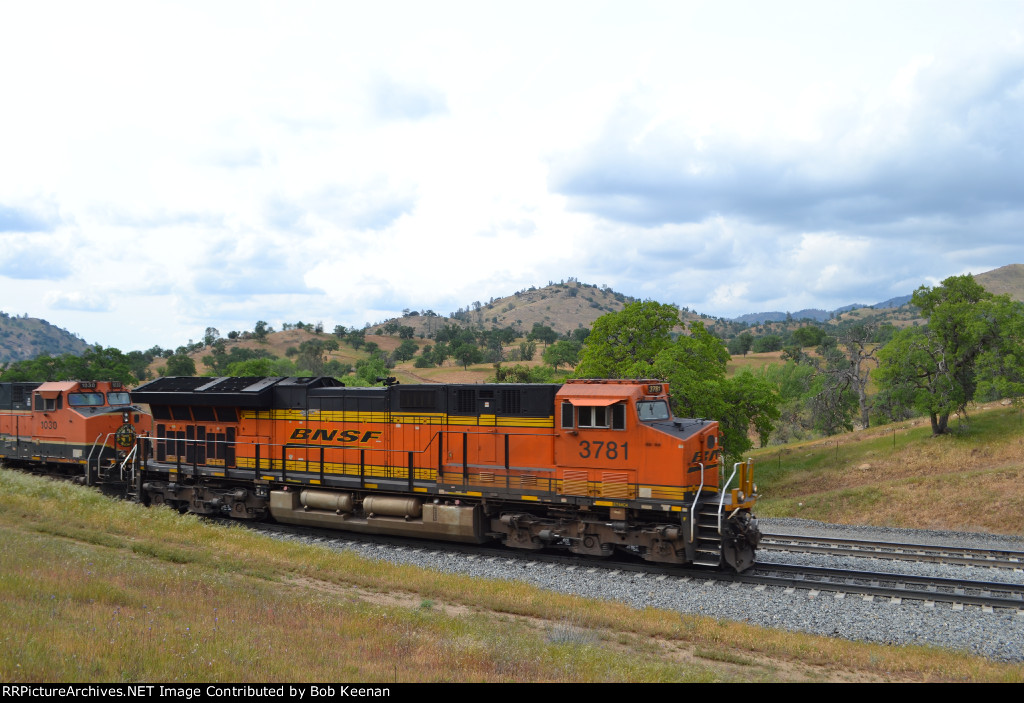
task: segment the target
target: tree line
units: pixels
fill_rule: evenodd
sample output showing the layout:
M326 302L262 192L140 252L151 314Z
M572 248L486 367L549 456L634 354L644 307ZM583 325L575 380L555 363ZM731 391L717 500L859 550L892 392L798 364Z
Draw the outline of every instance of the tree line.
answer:
M115 348L92 347L81 355L42 356L0 367L0 381L118 380L130 385L149 378L149 366L156 357L167 358L166 375L195 375L196 367L189 354L208 347L202 359L213 375L262 376L333 375L352 385L378 385L397 361L413 360L418 368L454 363L464 365L494 363L496 382L556 382L570 372L573 377L665 379L670 382L673 410L678 416L712 418L721 422L726 452L738 457L752 446L752 435L762 443L831 434L917 415L928 416L935 436L947 432L952 414L966 415L970 402L1024 397L1024 304L988 292L970 276L950 277L935 287L921 286L912 297L926 323L901 329L864 322L838 327L833 335L821 327L807 326L795 330L783 341L781 363L729 376L725 372L732 353L744 353L732 345L742 334L726 343L709 333L701 321L691 322L685 334L679 334L680 308L651 301L629 303L623 310L599 317L591 330L580 328L562 336L539 322L524 336L513 328L482 330L443 324L423 348L398 324L393 331L403 342L390 354L365 339L366 330L336 327L331 337L323 338L322 325L308 325L316 337L288 349L283 360L263 349L229 348L216 329L207 327L203 340L170 350L158 347L124 354ZM329 358L342 342L369 354L352 365ZM260 320L252 333L228 333L264 341L273 328ZM528 366L517 362L534 360L539 345L545 366ZM872 373L877 391L870 396ZM288 327L307 329L305 322Z

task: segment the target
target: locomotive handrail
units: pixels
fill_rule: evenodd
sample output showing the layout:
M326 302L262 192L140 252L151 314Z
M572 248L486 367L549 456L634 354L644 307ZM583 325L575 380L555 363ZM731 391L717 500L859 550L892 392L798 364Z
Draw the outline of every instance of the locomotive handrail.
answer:
M102 432L97 435L92 447L87 458L86 467L86 484L87 486L91 485L91 462L93 454L96 448L96 444L102 436Z
M132 460L133 456L137 453L138 444L133 444L132 448L121 463L120 468L121 479L124 480L125 474L125 465ZM133 480L134 482L134 475Z
M163 438L158 436L146 435L137 438L155 443L162 441L182 443L186 446L198 447L212 442L236 447L249 446L255 448L254 464L251 470L256 471L280 472L282 480L287 480L288 467L285 454L288 449L321 449L321 475L323 451L328 447L321 445L287 442L282 444L220 440ZM341 449L358 450L360 454L360 475L362 479L365 466L365 452L401 453L409 456L408 463L411 467L413 454L427 454L433 443L433 438L422 450L412 450L371 447L335 447ZM191 468L194 475L198 470L198 454L193 452L192 461L185 460L185 464ZM276 469L272 465L275 460L273 456L275 450L278 446L281 450L281 467ZM175 463L179 472L182 466L181 452L175 450ZM264 455L270 460L271 466L263 468ZM397 465L382 467L390 469L409 468ZM413 476L409 474L410 481ZM225 469L231 469L225 465Z
M469 453L468 448L468 438L471 433L465 430L453 429L446 430L436 430L434 436L439 437L443 435L458 435L462 437L462 459L461 466L463 471L462 486L469 485L470 473L468 469L490 467L490 464L470 464L468 460ZM510 460L510 437L547 437L554 441L555 435L547 432L506 432L501 433L504 439L504 468L506 472L506 489L510 489L510 470L519 470L519 467L512 467ZM443 442L439 441L438 468L439 475L447 467L459 467L460 463L444 463L443 458ZM485 427L494 427L497 431L498 425L486 425ZM549 481L549 490L551 490L550 479ZM496 430L493 434L499 434Z
M721 520L724 504L724 498L733 479L736 475L741 465L745 464L745 462L736 462L734 464L733 471L729 478L720 489L720 494L718 514L718 532L721 536L722 529L721 524Z
M103 442L102 446L106 447L109 441L110 443L111 438L115 436L115 432L109 432ZM102 452L97 458L97 475L99 478L100 459ZM116 454L115 456L114 463L116 463ZM87 474L88 472L88 462L87 464ZM94 440L94 449L96 445ZM97 440L100 439L98 435ZM90 454L91 457L91 451Z
M696 522L697 507L700 495L703 489L704 483L704 466L703 462L699 462L701 469L701 481L699 486L690 512L691 528L690 542L693 543L694 539Z
M153 435L138 437L155 444L161 441L172 443L175 460L167 463L175 464L179 473L183 468L197 475L200 463L197 451L186 452L181 447L196 448L213 443L236 447L252 447L255 451L252 466L247 468L224 466L225 471L235 469L257 472L264 471L279 476L280 480L287 481L289 472L287 453L289 449L305 450L319 453L319 457L309 458L301 472L319 471L321 483L325 478L325 451L331 449L359 451L359 477L362 485L367 478L366 452L377 452L389 455L403 455L405 460L398 463L372 464L373 468L387 470L389 478L408 479L411 488L417 469L437 470L437 480L442 480L442 473L458 466L463 469L462 485L471 483L470 469L493 469L504 473L506 489L511 489L512 472L557 473L557 468L534 466L513 466L511 460L511 440L518 437L555 437L545 432L500 432L504 440L504 451L497 452L500 456L495 463L470 463L467 442L471 433L461 430L447 430L437 429L422 448L413 450L384 447L349 447L286 441L282 443L199 439L195 438L164 438ZM462 461L446 462L444 456L445 439L442 435L463 435ZM436 441L438 466L416 466L415 455L429 456L434 450ZM692 508L696 509L706 483L704 463L700 463L701 482ZM540 488L549 492L556 490L554 477L543 478L538 476L538 482L547 488ZM192 454L191 460L185 457L188 452ZM264 461L269 461L271 466L264 466ZM212 466L203 462L204 467Z
M433 452L436 440L438 465L436 469L439 474L446 468L462 465L466 472L470 468L483 468L491 466L466 463L468 456L464 451L462 462L454 464L446 463L443 456L444 434L467 435L465 431L451 430L437 430L423 448L414 450L379 447L328 447L324 445L297 442L271 443L212 440L216 443L237 447L248 446L255 448L253 471L267 471L280 474L282 480L287 480L288 471L286 454L288 449L319 450L320 458L306 463L315 466L319 465L322 481L323 477L324 452L327 448L357 450L360 454L360 479L365 480L365 452L376 452L405 455L407 459L401 464L385 465L381 468L394 470L400 472L404 469L405 477L410 481L415 480L415 455L428 455ZM502 462L506 471L525 470L554 472L556 470L540 467L517 467L510 464L510 437L544 437L549 435L542 432L503 433L505 447ZM199 447L212 441L195 438L166 438L150 435L138 438L154 443L161 441L180 443L187 447ZM194 474L198 468L198 454L192 451L192 462L182 458L183 452L175 448L175 463L180 473L183 466L191 468ZM262 467L265 458L273 462L279 448L281 468ZM547 479L548 490L553 490L551 479ZM468 483L468 476L463 476L463 483ZM495 463L494 468L499 469L502 463ZM402 477L400 473L396 473L395 478ZM421 468L432 469L428 466Z

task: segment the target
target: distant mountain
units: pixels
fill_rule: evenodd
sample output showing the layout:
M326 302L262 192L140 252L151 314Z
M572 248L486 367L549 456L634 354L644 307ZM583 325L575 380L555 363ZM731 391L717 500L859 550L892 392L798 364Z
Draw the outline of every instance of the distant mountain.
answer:
M751 313L732 319L738 322L745 322L752 325L761 324L768 322L782 322L788 319L795 321L809 319L820 322L829 320L831 315L829 311L818 309L806 309L790 313L774 311L770 312ZM850 306L839 310L845 310L860 306Z
M81 354L90 346L82 339L64 329L55 326L44 320L35 318L11 316L0 311L0 363L31 359L45 353L54 356L66 353Z
M824 322L839 316L844 313L865 308L882 309L899 308L910 301L911 296L907 295L894 298L869 306L862 304L852 304L843 306L830 311L819 309L806 309L790 313L776 312L764 312L747 314L736 318L731 319L736 322L744 322L751 325L759 325L768 322L783 322L787 320L787 314L789 320L798 322L802 320L810 319L819 322Z
M912 295L905 295L892 298L874 305L871 307L878 309L898 308L911 302Z
M895 309L911 303L912 294L899 296L868 306L861 304L851 304L828 311L817 309L807 309L789 313L774 311L747 314L731 319L736 322L744 322L750 325L759 325L768 322L782 322L787 320L787 314L793 322L808 318L819 322L823 322L848 312L868 308L878 310ZM1011 264L1000 268L973 276L977 282L990 292L999 295L1006 294L1015 300L1024 302L1024 264Z

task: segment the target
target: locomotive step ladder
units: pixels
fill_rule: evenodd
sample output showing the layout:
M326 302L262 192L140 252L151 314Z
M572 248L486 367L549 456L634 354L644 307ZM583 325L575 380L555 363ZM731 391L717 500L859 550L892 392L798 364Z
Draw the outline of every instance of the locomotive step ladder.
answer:
M719 531L719 513L717 505L706 505L699 510L697 517L695 541L696 542L694 564L705 566L720 566L722 558L722 540Z

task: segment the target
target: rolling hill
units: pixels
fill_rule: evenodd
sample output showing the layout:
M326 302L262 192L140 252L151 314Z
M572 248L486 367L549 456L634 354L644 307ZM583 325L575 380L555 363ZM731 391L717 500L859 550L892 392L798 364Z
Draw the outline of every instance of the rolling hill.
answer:
M0 312L0 363L6 363L34 358L44 353L54 356L66 353L81 354L90 346L81 338L44 320L25 316L19 317Z

